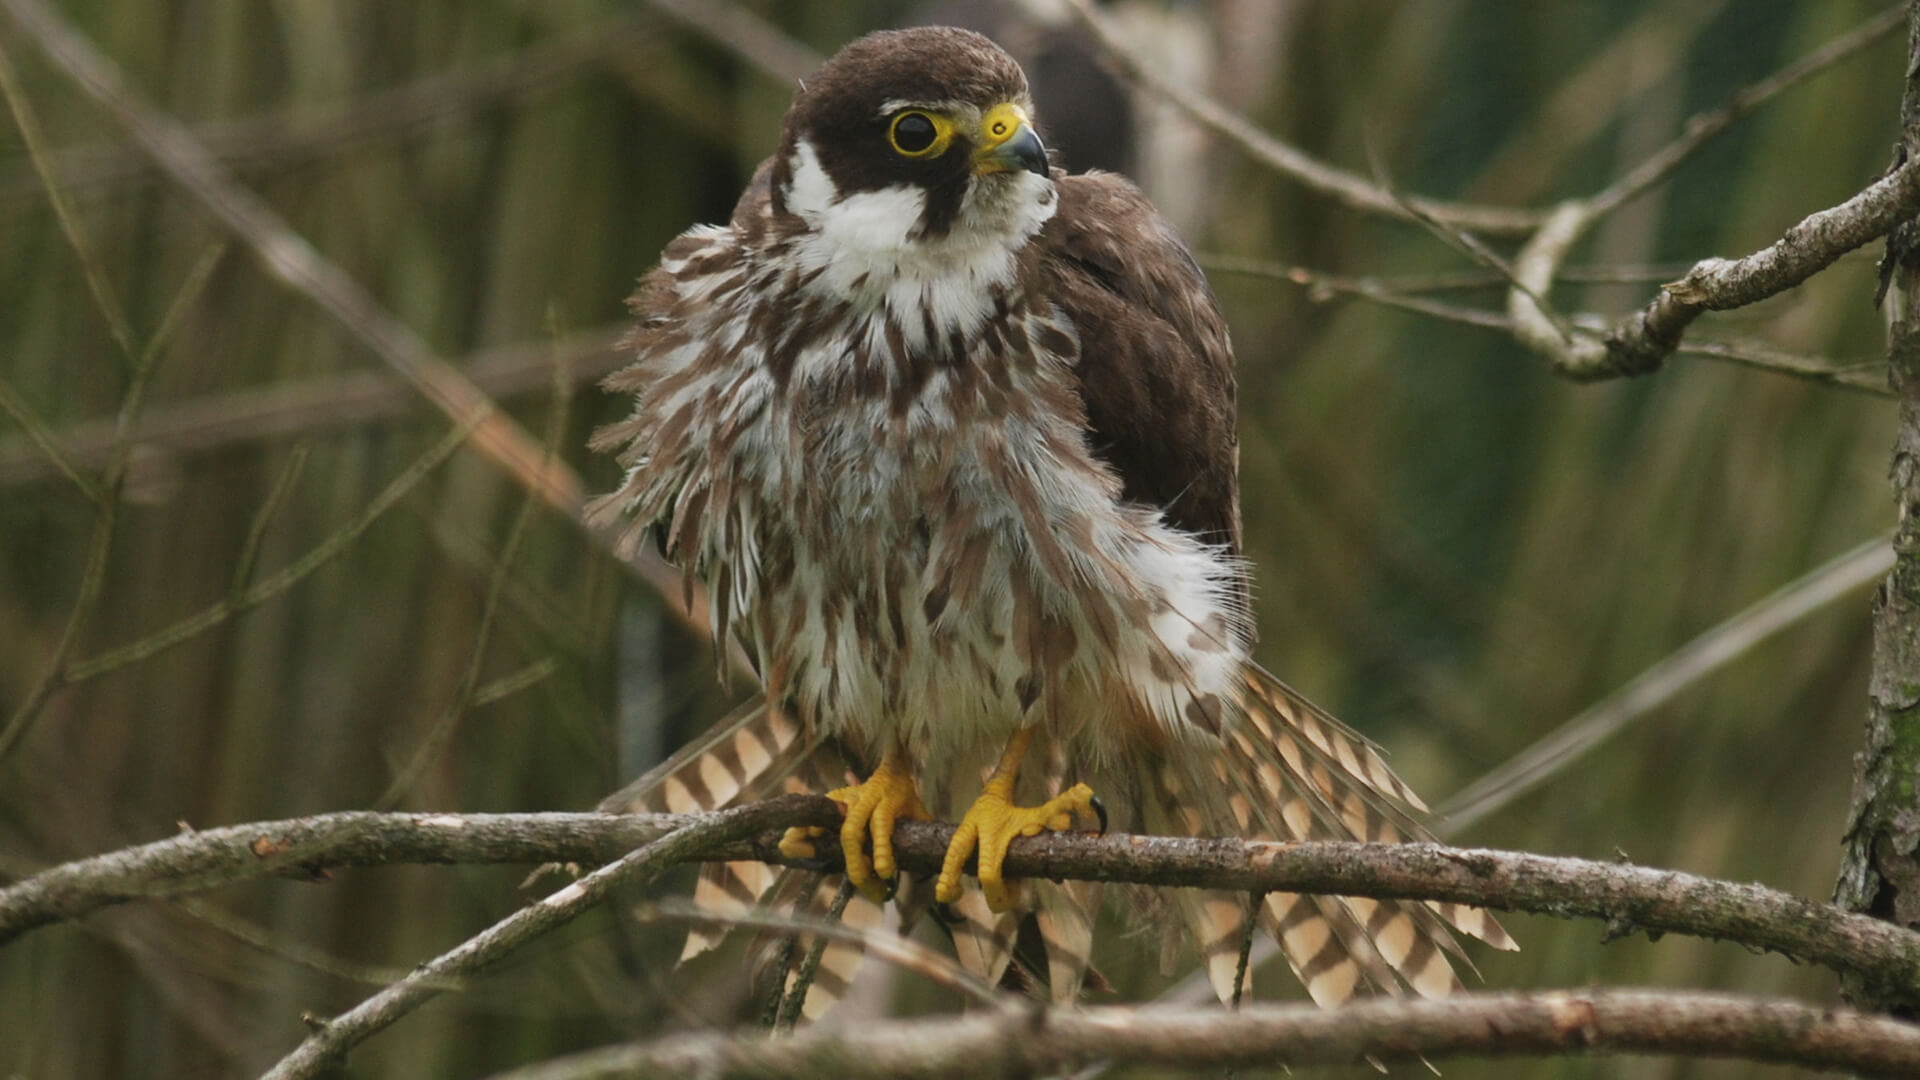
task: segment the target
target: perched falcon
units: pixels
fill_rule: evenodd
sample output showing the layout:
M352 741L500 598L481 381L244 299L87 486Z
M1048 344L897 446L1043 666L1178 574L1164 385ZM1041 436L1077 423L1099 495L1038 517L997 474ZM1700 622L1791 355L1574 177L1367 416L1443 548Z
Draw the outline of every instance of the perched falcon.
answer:
M1135 187L1115 174L1066 175L1049 167L1020 67L985 37L947 27L875 33L848 45L802 85L784 122L779 151L762 164L727 225L693 228L670 245L635 297L634 362L606 384L636 397L631 417L596 434L595 448L619 451L626 479L589 511L630 553L651 534L685 570L706 580L715 642L737 637L763 677L765 701L642 785L673 810L720 803L762 790L824 746L871 767L831 795L848 809L839 837L851 881L876 902L891 895L893 822L938 814L961 821L934 893L949 904L981 895L993 914L1035 908L1078 983L1091 924L1086 891L1013 888L999 872L1011 838L1068 826L1102 802L1123 826L1145 832L1392 841L1427 836L1410 814L1425 809L1368 744L1254 665L1240 540L1232 351L1216 301L1188 250ZM1460 955L1448 925L1505 949L1512 943L1486 913L1460 906L1273 894L1257 912L1316 1001L1337 1003L1363 985L1441 995L1458 985L1446 954ZM1168 897L1196 934L1218 991L1230 996L1245 898L1183 889ZM771 882L765 870L720 886L745 903ZM980 894L963 890L962 867L977 851ZM785 847L811 854L813 838L796 829Z

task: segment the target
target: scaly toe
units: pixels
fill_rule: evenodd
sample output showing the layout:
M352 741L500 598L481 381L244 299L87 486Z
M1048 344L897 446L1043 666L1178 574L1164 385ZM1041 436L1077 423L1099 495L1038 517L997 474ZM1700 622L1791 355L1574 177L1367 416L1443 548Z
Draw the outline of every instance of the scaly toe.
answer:
M884 763L865 783L827 793L828 797L847 805L847 815L839 832L848 880L868 898L884 905L897 890L897 870L891 842L895 823L901 819L926 819L930 816L920 800L912 780L904 771ZM864 848L871 837L873 854L870 860Z
M950 845L936 888L936 899L944 903L954 902L961 894L961 870L969 855L978 850L978 877L985 899L995 913L1007 910L1016 899L1004 879L1002 867L1010 841L1017 836L1034 836L1045 830L1062 831L1071 828L1078 813L1096 813L1104 821L1104 814L1094 810L1095 798L1090 787L1082 783L1036 807L1011 806L1004 794L989 785L965 816Z

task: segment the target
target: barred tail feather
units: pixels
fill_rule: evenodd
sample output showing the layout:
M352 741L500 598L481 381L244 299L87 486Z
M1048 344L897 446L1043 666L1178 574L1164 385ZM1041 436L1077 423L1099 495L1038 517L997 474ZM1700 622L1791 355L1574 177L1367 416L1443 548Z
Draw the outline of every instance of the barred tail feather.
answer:
M602 812L694 813L728 808L780 792L820 792L849 783L853 777L838 749L830 744L808 745L797 722L757 698L736 709L711 730L600 804ZM823 917L836 891L816 874L780 870L757 861L703 865L692 897L698 910L724 916L747 914L760 905ZM833 941L823 953L821 966L803 1008L803 1015L813 1019L841 999L864 953L857 945ZM721 944L728 932L724 925L692 927L679 959L682 963ZM842 916L848 924L863 928L878 925L883 909L856 894Z
M989 982L997 984L1006 973L1013 954L1013 947L1023 913L1018 907L1001 914L992 913L979 889L968 889L958 900L947 906L954 917L949 924L957 959L963 968Z
M1063 882L1056 886L1049 883L1039 904L1035 919L1044 946L1051 1000L1056 1004L1068 1004L1077 1000L1090 970L1095 915L1099 911L1103 891L1099 883Z
M1382 843L1431 838L1412 814L1426 809L1411 789L1393 773L1374 746L1263 671L1250 666L1233 715L1210 761L1210 775L1182 775L1164 767L1148 792L1150 826L1185 835L1231 832L1257 839L1298 841L1354 839ZM1311 996L1320 1005L1338 1005L1366 986L1383 993L1442 997L1461 988L1451 960L1472 965L1451 933L1455 929L1503 950L1517 947L1488 912L1462 905L1277 893L1266 896L1257 916ZM1217 995L1229 1001L1247 912L1237 896L1201 893L1184 900L1183 910Z
M704 863L699 873L693 896L694 907L700 911L723 916L737 916L751 913L765 893L774 885L779 873L766 864L757 862ZM691 926L678 963L683 963L720 945L729 931L725 924L696 924Z
M602 813L696 813L725 808L763 797L795 768L808 752L800 725L781 710L769 706L762 697L741 705L706 733L598 804Z

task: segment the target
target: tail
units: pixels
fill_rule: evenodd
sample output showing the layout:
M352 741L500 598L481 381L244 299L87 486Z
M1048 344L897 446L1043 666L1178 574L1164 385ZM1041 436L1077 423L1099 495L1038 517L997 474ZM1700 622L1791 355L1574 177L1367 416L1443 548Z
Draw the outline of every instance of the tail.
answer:
M1394 774L1371 743L1262 670L1250 664L1234 713L1212 754L1172 754L1144 791L1149 828L1177 835L1236 835L1283 841L1346 840L1386 843L1433 838L1413 816L1428 809L1411 789ZM1324 1007L1342 1003L1365 985L1394 996L1409 988L1423 997L1441 997L1461 988L1449 957L1473 967L1452 934L1455 929L1500 950L1518 947L1487 911L1458 904L1268 893L1255 913L1311 996ZM1249 913L1245 898L1233 893L1184 891L1177 899L1217 995L1224 1001L1234 998L1234 979Z
M756 697L656 767L601 802L599 810L609 813L694 813L722 809L785 793L820 793L858 781L857 767L832 740L810 744L796 721ZM961 966L992 983L1007 979L1026 986L1043 967L1054 1001L1072 1001L1086 980L1103 983L1090 966L1093 914L1099 907L1099 886L1081 883L1032 882L1023 907L999 915L990 911L977 890L970 890L943 915ZM703 864L695 886L694 903L699 910L722 916L742 915L760 906L818 918L825 913L837 889L820 874L751 862ZM815 1019L843 998L864 956L858 945L834 941L823 952L821 966L802 1009L804 1018ZM784 952L763 938L752 950L755 986L791 985L793 970L776 974L764 968ZM932 890L903 881L898 902L904 934L930 906ZM682 963L720 945L729 931L724 924L691 927L680 957ZM843 913L842 921L865 930L879 926L885 912L856 892ZM1041 939L1032 956L1016 955L1023 921L1032 914ZM1049 794L1058 794L1063 761L1049 768ZM803 935L794 955L803 955L810 941Z
M609 813L695 813L724 809L788 792L820 793L850 783L854 775L836 745L829 742L809 743L797 722L759 697L736 709L704 735L600 803L599 810ZM772 909L818 917L832 899L834 888L822 885L821 875L745 861L703 864L694 890L694 905L701 911L723 916L748 914L765 900ZM811 1020L840 1000L863 955L857 945L835 941L823 953L820 971L804 1005L803 1015ZM680 958L682 963L721 944L729 929L723 924L691 927ZM842 917L850 924L864 929L879 925L882 908L856 893ZM770 958L777 950L756 950L756 954Z

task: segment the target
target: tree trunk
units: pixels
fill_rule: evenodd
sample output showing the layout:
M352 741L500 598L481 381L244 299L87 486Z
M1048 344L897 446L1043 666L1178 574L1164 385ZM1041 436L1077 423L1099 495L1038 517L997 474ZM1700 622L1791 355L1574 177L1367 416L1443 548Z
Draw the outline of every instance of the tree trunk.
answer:
M1889 336L1889 381L1898 396L1898 427L1890 472L1898 518L1894 541L1895 563L1873 602L1874 652L1865 745L1855 760L1855 788L1835 900L1841 906L1920 930L1920 223L1909 222L1890 233L1883 273L1893 275L1895 313ZM1920 0L1910 0L1909 57L1901 111L1901 135L1895 166L1920 154ZM1858 1006L1920 1016L1920 1001L1851 976L1843 979L1843 994Z

